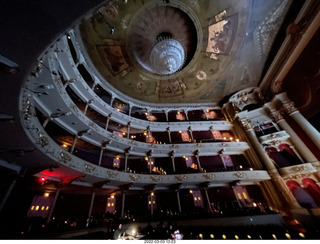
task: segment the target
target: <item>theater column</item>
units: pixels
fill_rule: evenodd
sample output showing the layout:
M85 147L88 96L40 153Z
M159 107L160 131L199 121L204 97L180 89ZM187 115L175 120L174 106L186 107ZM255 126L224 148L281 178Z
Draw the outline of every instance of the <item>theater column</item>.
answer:
M251 121L247 119L248 120L242 121L241 120L242 125L245 130L247 136L254 149L258 155L259 157L263 162L268 171L270 171L273 173L278 174L278 172L274 164L265 151L257 138L254 131L253 132Z
M302 156L306 162L311 163L317 162L318 160L295 132L290 126L284 119L282 115L281 115L279 111L272 111L271 113L271 117L275 120L278 125L289 134L290 138L290 139L296 148L297 150Z
M320 135L319 131L314 128L305 118L297 109L294 105L294 103L293 102L283 103L283 107L286 113L288 113L293 119L300 127L309 137L320 150Z

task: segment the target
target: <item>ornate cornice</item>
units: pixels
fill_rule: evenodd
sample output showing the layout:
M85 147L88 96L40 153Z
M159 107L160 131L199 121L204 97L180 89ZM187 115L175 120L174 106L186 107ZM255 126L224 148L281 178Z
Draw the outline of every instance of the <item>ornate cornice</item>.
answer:
M283 117L279 111L272 111L274 112L270 112L270 116L273 120L277 122L284 119L283 118Z
M286 113L291 114L294 112L298 111L296 107L294 106L294 102L288 102L290 103L285 103L283 104L283 108Z
M249 130L252 129L252 124L250 119L246 119L245 121L241 121L242 125L245 130Z

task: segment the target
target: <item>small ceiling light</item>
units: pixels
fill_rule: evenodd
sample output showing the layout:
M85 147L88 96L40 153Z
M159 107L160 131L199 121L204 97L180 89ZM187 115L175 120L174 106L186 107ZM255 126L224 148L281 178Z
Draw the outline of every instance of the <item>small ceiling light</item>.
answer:
M44 192L44 197L49 197L49 193L47 191L45 194Z

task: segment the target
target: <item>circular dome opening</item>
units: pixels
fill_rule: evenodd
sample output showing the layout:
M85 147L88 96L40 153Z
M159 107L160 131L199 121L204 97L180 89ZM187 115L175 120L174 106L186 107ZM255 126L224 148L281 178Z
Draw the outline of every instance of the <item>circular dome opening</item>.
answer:
M198 38L196 28L194 22L188 14L179 8L169 5L147 5L144 9L136 13L129 26L127 44L130 55L133 59L133 63L137 63L144 71L159 78L163 77L168 78L168 76L175 74L185 68L191 61L195 55L198 43Z

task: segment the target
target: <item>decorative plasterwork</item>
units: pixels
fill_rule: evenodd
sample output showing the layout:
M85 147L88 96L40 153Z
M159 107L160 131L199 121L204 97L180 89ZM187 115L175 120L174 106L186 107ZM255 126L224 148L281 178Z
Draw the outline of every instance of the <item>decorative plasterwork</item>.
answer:
M249 130L253 128L252 127L251 120L249 119L244 120L246 121L241 121L242 125L245 129L245 130Z
M208 180L213 180L215 176L214 175L213 173L205 173L207 174L203 174L203 177Z
M304 163L306 164L302 164L288 167L282 168L279 169L279 173L284 177L287 177L293 175L309 174L312 173L317 172L317 171L313 166L311 163Z
M279 111L274 111L270 113L270 117L275 121L277 122L284 119L283 118L283 117Z
M281 132L277 132L263 136L259 137L259 141L262 143L267 143L265 144L271 143L271 142L276 140L280 141L284 141L288 139L290 137L287 133L286 131L279 131Z
M130 174L129 177L132 181L136 181L141 177L138 175L134 174Z
M290 103L285 103L283 104L283 108L286 113L290 114L294 112L298 111L296 107L294 106L294 102L288 102Z
M49 142L48 138L44 133L40 131L38 134L39 138L39 142L42 147L43 147L49 144Z
M60 157L63 163L67 163L67 162L71 161L72 158L71 157L68 153L61 151L60 153Z
M117 177L118 175L119 174L115 171L107 170L107 174L109 178L113 178L112 179Z
M175 178L176 180L181 182L182 181L186 181L187 180L187 176L183 175L179 175L175 176Z
M236 172L232 174L234 175L234 176L240 179L244 178L246 175L244 172Z
M84 172L87 173L92 173L96 170L96 166L95 166L91 164L84 164Z
M151 175L150 177L152 181L156 182L160 182L162 178L161 176Z
M228 102L231 104L233 109L236 113L243 110L244 107L251 104L260 104L263 98L263 97L259 88L255 87L251 87L251 88L244 89L238 92L230 97Z

